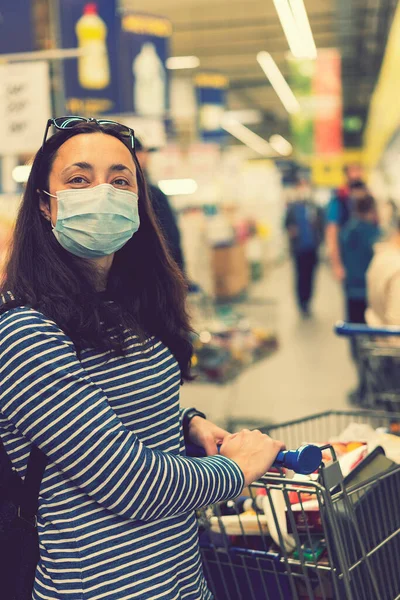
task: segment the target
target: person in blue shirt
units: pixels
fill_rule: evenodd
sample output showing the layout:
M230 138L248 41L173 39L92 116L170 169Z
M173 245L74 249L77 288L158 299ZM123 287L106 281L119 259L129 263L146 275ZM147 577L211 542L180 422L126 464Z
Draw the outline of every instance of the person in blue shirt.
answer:
M296 188L297 200L288 205L285 221L285 226L288 231L295 270L296 292L299 309L304 316L310 316L310 304L313 292L315 273L318 262L318 248L322 239L323 221L320 210L310 199L310 192L308 182L299 178Z
M366 274L374 253L374 246L380 236L376 206L374 198L368 194L356 200L353 210L353 215L340 233L340 252L345 271L344 286L346 305L346 321L354 323L366 324L365 314L367 307L367 289ZM352 404L362 405L366 390L365 374L358 359L358 349L356 340L352 339L350 344L352 356L356 364L358 372L358 388L349 394L349 399Z
M347 223L351 216L352 212L352 208L356 198L367 194L367 190L363 178L363 171L360 165L354 164L345 167L344 171L346 179L346 184L338 189L334 190L330 201L328 204L325 217L326 221L326 245L334 276L339 282L343 282L345 276L345 272L342 259L340 253L340 232Z
M365 197L358 198L355 205L353 215L340 233L340 249L345 271L344 288L345 288L347 321L355 323L365 323L365 314L367 303L366 272L373 257L374 246L380 236L375 199L367 194Z

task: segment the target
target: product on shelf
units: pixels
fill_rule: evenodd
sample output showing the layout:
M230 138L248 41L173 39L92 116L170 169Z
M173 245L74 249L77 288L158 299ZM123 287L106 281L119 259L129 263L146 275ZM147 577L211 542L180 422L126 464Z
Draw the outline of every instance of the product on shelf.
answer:
M223 384L233 380L245 369L256 362L267 357L277 349L278 341L275 332L271 329L259 327L252 327L250 321L240 313L227 306L216 307L210 303L202 306L201 302L192 302L190 310L192 316L194 329L199 332L194 337L194 355L192 361L193 373L196 377L196 381Z

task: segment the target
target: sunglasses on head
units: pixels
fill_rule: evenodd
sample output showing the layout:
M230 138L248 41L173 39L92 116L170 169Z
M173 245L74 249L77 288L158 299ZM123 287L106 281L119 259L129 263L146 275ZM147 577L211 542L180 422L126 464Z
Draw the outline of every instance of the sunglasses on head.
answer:
M61 130L70 129L80 124L95 122L100 126L105 128L109 127L117 131L122 136L130 140L131 148L135 149L135 138L134 131L130 128L115 121L103 119L87 118L79 116L64 116L62 117L54 118L48 120L47 123L42 145L42 152L46 141L49 129L52 125L56 129Z

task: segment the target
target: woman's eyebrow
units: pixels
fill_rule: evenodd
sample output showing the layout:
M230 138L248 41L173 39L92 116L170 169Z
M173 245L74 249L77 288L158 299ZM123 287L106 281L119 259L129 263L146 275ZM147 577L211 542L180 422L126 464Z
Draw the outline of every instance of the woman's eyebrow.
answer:
M89 163L85 162L77 162L63 169L62 174L70 169L74 167L77 167L84 170L93 170L94 166Z
M128 171L133 177L135 176L133 172L130 168L125 165L121 164L123 163L119 163L117 164L111 165L109 169L110 172L117 171L115 172Z

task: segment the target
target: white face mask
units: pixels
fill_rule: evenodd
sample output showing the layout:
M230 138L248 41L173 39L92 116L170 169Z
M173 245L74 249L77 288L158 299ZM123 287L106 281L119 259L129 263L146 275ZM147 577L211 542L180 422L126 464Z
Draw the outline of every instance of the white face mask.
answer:
M101 184L94 187L82 189L67 189L56 192L56 196L46 193L47 195L57 198L58 202L57 222L53 230L54 235L62 247L73 254L82 258L92 258L101 257L113 254L125 245L139 229L140 221L138 207L138 194L129 191L118 189L110 184Z

